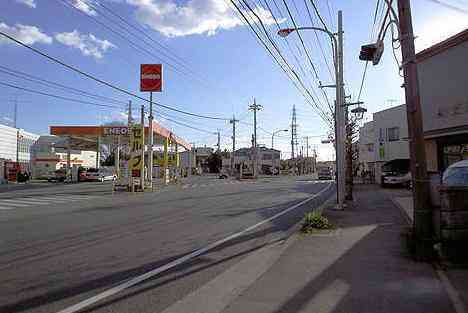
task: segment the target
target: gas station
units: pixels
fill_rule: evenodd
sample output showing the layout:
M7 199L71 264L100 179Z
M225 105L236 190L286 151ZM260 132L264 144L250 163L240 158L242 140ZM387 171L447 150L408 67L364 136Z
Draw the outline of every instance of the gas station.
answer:
M100 167L100 154L102 145L106 145L110 151L114 151L115 161L115 173L118 185L126 185L130 188L137 186L142 186L147 182L152 182L152 178L162 176L164 185L168 183L173 179L177 179L181 172L179 153L185 150L190 150L191 146L187 142L153 120L152 127L145 126L144 134L141 134L141 124L133 124L129 126L50 126L50 134L61 137L63 147L67 152L67 176L71 182L73 177L70 156L70 151L74 150L89 151L96 151L96 168ZM150 155L153 155L153 168L151 176L148 172ZM153 148L150 147L150 128L153 132ZM155 168L159 170L155 174ZM143 136L137 137L138 133Z

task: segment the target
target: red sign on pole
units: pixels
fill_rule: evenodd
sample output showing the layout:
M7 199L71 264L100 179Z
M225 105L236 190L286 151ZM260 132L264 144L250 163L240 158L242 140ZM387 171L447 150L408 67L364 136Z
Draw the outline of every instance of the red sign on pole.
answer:
M141 64L140 79L140 91L145 92L145 91L156 92L162 92L162 64Z

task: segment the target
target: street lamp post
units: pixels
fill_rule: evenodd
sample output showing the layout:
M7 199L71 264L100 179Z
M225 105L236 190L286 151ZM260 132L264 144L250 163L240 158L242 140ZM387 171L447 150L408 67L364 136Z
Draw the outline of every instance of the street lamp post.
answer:
M343 41L342 18L342 11L338 11L338 31L335 38L335 34L326 29L315 27L302 27L281 29L277 32L279 36L284 37L295 31L306 30L313 30L326 33L330 38L334 49L335 85L320 87L332 87L336 88L335 120L336 136L336 154L337 182L337 193L338 209L344 209L345 178L344 174L345 164L345 151L344 147L345 133L344 99L343 88Z
M272 150L274 147L274 137L277 133L284 132L288 132L288 129L279 129L281 130L277 130L272 133L272 137L271 146Z

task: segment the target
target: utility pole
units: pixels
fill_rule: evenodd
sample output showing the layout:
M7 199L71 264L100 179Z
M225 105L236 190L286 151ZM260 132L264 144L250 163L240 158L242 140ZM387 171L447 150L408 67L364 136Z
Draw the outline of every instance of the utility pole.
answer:
M352 162L353 164L352 155L352 126L350 122L349 115L349 111L347 105L345 109L346 131L346 184L346 188L345 199L351 201L353 200L353 179Z
M255 177L257 177L257 115L257 111L262 109L262 106L257 104L255 98L254 99L254 104L253 104L249 106L249 110L253 111L254 115L254 131L253 146L254 150L253 175Z
M217 133L217 152L219 153L221 151L220 146L220 131L218 128Z
M336 136L335 140L337 153L336 158L337 180L337 187L338 205L337 209L344 210L345 182L345 152L344 141L346 136L345 131L344 105L344 101L343 65L343 36L342 15L342 11L338 11L338 41L336 75L336 99L337 99L335 108L336 128Z
M141 160L140 181L140 186L142 191L144 191L145 181L145 140L144 136L145 132L144 119L144 105L141 105L141 119L142 135L143 139L142 140L143 144L142 145Z
M153 131L153 107L152 92L150 92L150 106L148 119L149 123L149 143L148 148L149 152L148 157L148 179L150 186L151 190L153 190L153 146L154 142ZM143 128L144 130L144 126L143 124Z
M232 144L231 163L231 176L234 175L235 161L234 157L236 140L236 122L240 121L238 120L236 120L234 115L233 114L233 119L229 120L232 125Z
M128 124L129 128L131 126L133 122L132 111L132 102L133 101L129 100L128 107Z
M414 222L413 226L415 238L416 256L419 260L429 260L432 256L433 249L432 244L432 210L430 200L430 191L427 170L422 118L421 104L419 90L418 71L416 62L410 2L409 0L397 0L400 32L400 41L402 53L402 58L407 114L410 149L410 165L412 174L414 213Z
M310 174L310 168L309 151L309 140L310 136L303 137L306 139L306 170L307 174Z
M297 139L297 128L296 113L296 109L294 104L293 106L292 116L291 131L291 159L294 160L295 158L295 148L297 145L298 144Z

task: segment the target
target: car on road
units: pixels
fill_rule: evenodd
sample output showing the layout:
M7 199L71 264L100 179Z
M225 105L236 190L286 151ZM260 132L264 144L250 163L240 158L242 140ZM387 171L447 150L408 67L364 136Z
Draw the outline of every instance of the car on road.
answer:
M66 179L66 170L64 169L58 169L60 170L55 170L53 173L48 175L47 177L47 181L50 182L64 182Z
M462 160L451 165L445 170L442 179L442 184L446 186L468 186L468 160Z
M328 168L320 168L318 171L318 179L321 180L333 180L331 170Z
M98 181L102 182L107 181L113 181L116 179L116 175L110 172L95 168L89 168L89 170L88 168L83 176L85 182L86 181Z
M382 167L381 182L381 187L394 186L401 186L409 188L411 187L411 181L412 179L410 169L410 159L395 159L385 163Z

